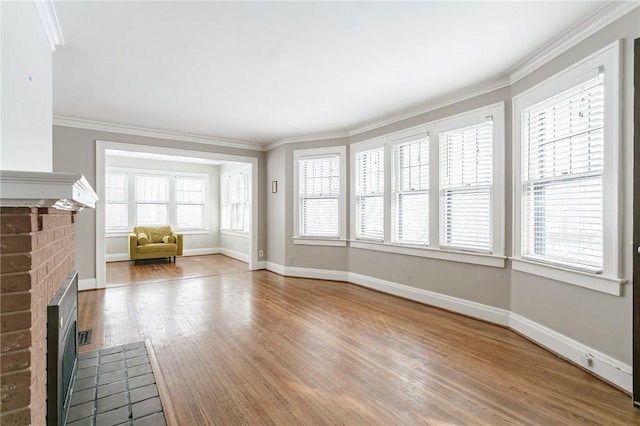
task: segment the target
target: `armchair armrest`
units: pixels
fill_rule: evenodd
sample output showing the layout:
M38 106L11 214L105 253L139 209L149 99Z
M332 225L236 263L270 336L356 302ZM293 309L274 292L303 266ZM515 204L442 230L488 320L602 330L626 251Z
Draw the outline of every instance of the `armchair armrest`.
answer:
M172 235L176 238L177 250L177 255L182 257L183 253L183 234L178 232L172 232Z
M128 238L128 249L129 259L131 260L135 260L136 256L137 236L135 233L129 233Z

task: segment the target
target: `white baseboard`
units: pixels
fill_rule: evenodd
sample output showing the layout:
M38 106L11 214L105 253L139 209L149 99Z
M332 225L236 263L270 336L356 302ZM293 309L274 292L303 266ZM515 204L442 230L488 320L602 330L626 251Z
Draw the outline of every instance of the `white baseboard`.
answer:
M195 256L202 255L219 254L221 253L221 249L217 247L213 247L215 248L206 248L188 249L184 249L183 252L183 256Z
M286 266L284 269L284 275L288 276L318 279L340 281L349 281L349 273L346 271L342 271L318 269L305 268Z
M97 285L96 278L90 278L88 279L79 279L78 282L78 290L80 291L89 290L93 290L97 288L98 288Z
M349 282L373 289L430 305L504 326L508 326L510 311L475 302L405 285L392 282L355 273L349 273Z
M229 249L222 247L219 249L219 253L224 255L235 259L246 263L249 263L249 258L248 254Z
M354 273L340 271L313 269L283 266L272 262L266 262L266 269L281 275L310 278L345 281L386 293L391 294L483 320L503 326L509 327L570 361L591 371L596 375L628 392L632 391L632 367L575 340L533 321L507 310L397 283ZM585 355L590 356L594 364L590 367L584 365L581 360Z
M266 269L272 272L285 276L330 280L341 281L348 281L349 273L345 271L339 271L319 269L303 268L297 267L285 266L267 261L266 260L264 269Z
M194 256L203 255L218 254L222 253L222 250L226 250L216 247L214 248L208 248L186 249L183 250L183 256ZM128 261L129 257L128 253L117 253L113 254L105 254L106 262ZM230 255L229 255L231 257L235 257Z
M105 257L107 263L111 262L128 261L129 257L128 253L119 253L115 254L106 254Z
M610 357L603 353L531 320L511 312L509 327L572 362L583 367L611 383L628 392L632 392L632 367ZM592 366L587 366L581 361L585 355L590 356L593 362Z
M285 269L283 265L281 265L268 261L264 261L265 268L263 269L266 269L270 271L281 275L285 275Z

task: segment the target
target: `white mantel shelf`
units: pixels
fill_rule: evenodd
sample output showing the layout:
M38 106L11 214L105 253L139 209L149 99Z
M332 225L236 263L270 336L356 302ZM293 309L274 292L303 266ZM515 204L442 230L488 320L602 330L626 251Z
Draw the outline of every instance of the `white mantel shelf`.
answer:
M0 170L0 207L52 207L60 210L73 211L79 211L85 208L95 208L98 197L94 190L83 175L79 174L55 173Z

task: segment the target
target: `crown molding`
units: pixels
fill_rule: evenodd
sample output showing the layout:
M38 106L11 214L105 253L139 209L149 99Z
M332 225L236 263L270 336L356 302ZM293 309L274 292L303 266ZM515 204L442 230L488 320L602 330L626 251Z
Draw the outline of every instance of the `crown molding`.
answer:
M60 210L79 211L86 207L94 208L98 197L94 190L83 175L76 174L19 171L1 170L0 175L0 189L2 193L0 200L0 207L52 207Z
M505 75L469 88L460 90L413 109L397 114L385 119L377 120L353 129L348 132L348 136L353 136L373 130L432 111L460 102L509 86L510 84L509 76Z
M510 83L512 84L568 50L611 23L620 18L639 6L638 1L610 1L564 32L552 41L536 51L510 69L508 73L510 76Z
M34 3L40 18L44 30L49 42L50 47L52 52L55 52L57 45L64 45L64 40L53 1L54 0L36 0Z
M340 131L336 132L333 132L317 134L306 135L291 137L287 137L280 139L265 146L264 149L266 151L270 150L282 145L293 143L315 141L333 139L340 138L344 138L349 136L349 132L345 131Z
M53 125L76 128L125 134L140 136L174 140L188 142L244 149L263 151L265 145L255 142L248 142L229 139L207 137L207 136L182 133L115 124L88 120L57 116L53 116Z

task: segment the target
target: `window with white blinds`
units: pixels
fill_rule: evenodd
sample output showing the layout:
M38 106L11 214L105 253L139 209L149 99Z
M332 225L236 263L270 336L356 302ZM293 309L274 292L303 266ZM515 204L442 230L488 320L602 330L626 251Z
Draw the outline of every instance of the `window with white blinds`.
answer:
M205 201L205 182L204 178L194 177L176 176L175 180L176 190L175 188L176 200L176 220L177 228L182 229L200 229L204 227Z
M136 225L165 225L169 223L168 218L169 190L169 177L161 175L145 175L139 174L135 176Z
M199 173L161 172L153 170L142 170L119 167L107 167L105 175L105 224L107 233L130 232L134 226L170 225L175 230L201 230L207 228L208 175Z
M340 208L339 204L340 196L340 157L338 153L318 156L304 157L298 158L298 187L299 237L317 237L340 238Z
M369 150L357 152L355 164L356 165L355 182L355 237L359 239L376 240L381 242L384 238L384 147Z
M483 252L492 252L492 226L493 220L492 209L493 163L493 124L491 119L479 124L446 132L440 134L440 243L442 247Z
M392 241L399 243L425 245L429 244L429 138L427 134L406 142L400 143L393 146L392 210L393 224Z
M128 189L128 177L126 172L110 172L108 171L105 176L105 223L107 232L126 231L129 227Z
M603 245L604 241L603 220L604 123L604 77L599 75L522 111L522 227L522 256L560 265L595 271L600 271L603 266Z
M221 214L221 229L230 231L241 232L249 232L249 193L248 174L246 170L241 170L222 175Z
M624 245L622 234L621 169L621 67L622 43L616 41L513 98L514 156L514 232L512 269L618 296L622 294L623 274L621 256Z
M500 267L504 267L503 225L504 221L504 179L499 171L504 170L504 127L505 105L501 102L391 134L352 144L353 179L352 186L352 234L357 241L352 242L352 247Z

